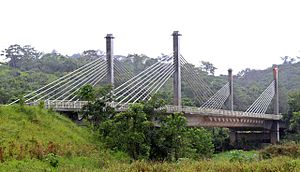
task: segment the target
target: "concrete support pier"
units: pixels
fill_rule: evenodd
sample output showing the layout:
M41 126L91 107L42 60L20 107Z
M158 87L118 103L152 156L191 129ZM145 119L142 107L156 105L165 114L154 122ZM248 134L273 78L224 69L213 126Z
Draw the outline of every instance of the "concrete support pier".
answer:
M113 101L114 93L114 68L113 51L113 40L114 38L112 34L107 34L106 38L105 36L106 42L106 52L107 68L107 83L111 85L112 87L111 94L110 96L112 101Z
M276 65L273 69L274 83L275 94L274 95L274 114L277 115L279 114L279 102L278 85L278 68ZM273 121L272 127L270 132L271 136L271 143L274 144L280 141L279 133L279 121Z
M175 69L173 82L174 96L174 105L177 106L181 106L181 75L180 60L179 43L179 36L181 36L178 31L174 31L172 35L173 37L173 57L174 69Z

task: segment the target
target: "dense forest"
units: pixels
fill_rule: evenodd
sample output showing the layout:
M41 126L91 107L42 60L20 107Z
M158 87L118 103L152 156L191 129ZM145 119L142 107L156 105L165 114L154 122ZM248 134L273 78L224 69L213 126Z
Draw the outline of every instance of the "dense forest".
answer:
M37 50L33 47L29 45L21 46L16 44L10 46L6 49L2 51L1 55L7 60L0 64L0 103L5 104L10 102L25 94L35 90L56 79L76 69L94 59L103 57L103 52L99 50L87 50L82 53L74 54L71 56L61 54L54 50L50 53L43 53ZM247 109L270 83L272 80L272 66L263 70L253 70L248 68L239 72L234 77L234 109L243 111ZM283 113L288 113L288 95L300 88L300 69L300 63L293 58L289 57L282 57L283 63L279 65L280 112ZM117 81L125 81L131 76L139 73L154 63L160 58L164 56L153 58L148 57L145 55L131 54L126 56L116 56L116 60L120 61L129 73L125 76L116 76L116 86L122 83ZM201 61L201 65L197 66L192 64L188 64L195 74L199 75L215 93L220 88L227 82L227 75L213 76L217 68L209 62ZM187 83L186 78L189 78L186 73L182 73L182 92L184 105L200 105L204 102L200 102L193 93L193 89ZM161 93L166 95L166 99L171 103L172 95L171 89L172 83L171 78L161 90ZM270 106L268 112L271 113L273 107ZM223 108L227 109L226 104ZM200 84L194 83L195 85Z

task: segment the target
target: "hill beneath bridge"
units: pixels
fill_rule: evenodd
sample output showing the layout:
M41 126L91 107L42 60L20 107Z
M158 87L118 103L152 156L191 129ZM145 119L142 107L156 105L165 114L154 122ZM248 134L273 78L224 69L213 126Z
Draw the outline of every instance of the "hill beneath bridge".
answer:
M110 163L128 162L127 154L122 153L114 153L104 148L95 135L88 127L80 127L67 118L59 114L36 107L31 107L15 105L13 106L0 106L0 171L53 171L88 171L103 168ZM57 167L53 166L57 163Z

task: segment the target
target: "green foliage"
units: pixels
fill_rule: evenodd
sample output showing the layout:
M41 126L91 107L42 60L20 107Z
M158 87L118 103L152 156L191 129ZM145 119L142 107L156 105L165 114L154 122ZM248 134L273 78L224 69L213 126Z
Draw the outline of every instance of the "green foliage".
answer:
M201 61L201 66L200 66L202 70L208 73L209 74L214 75L215 71L217 68L211 63L207 61Z
M160 128L158 132L159 133L159 137L157 143L157 144L160 149L161 156L168 159L169 160L177 160L181 157L185 157L186 150L188 146L187 131L186 125L187 121L183 115L179 113L175 113L175 114L168 115L167 117L162 120L160 124Z
M82 86L79 90L77 94L79 96L80 100L87 101L94 101L96 97L95 96L95 90L93 86L89 84L85 84L87 85Z
M208 131L203 128L190 128L188 131L188 137L190 145L190 146L194 151L194 155L196 158L200 157L204 157L206 158L212 156L214 152L214 148L212 136L211 132Z
M292 112L296 112L300 111L300 91L295 91L297 92L293 92L289 94L288 104L289 106L289 111Z
M152 123L147 120L147 115L143 111L143 104L132 104L126 112L118 113L115 117L110 120L108 120L103 124L103 128L110 128L109 133L102 131L102 135L106 138L107 143L112 149L121 150L129 153L130 156L134 159L141 159L148 158L149 156L150 147L147 143L146 133L147 133Z
M49 153L47 156L46 154L45 161L49 162L52 167L58 167L59 163L59 156L56 155L52 153Z
M288 143L273 145L271 145L265 148L260 151L260 155L263 159L267 159L276 157L281 156L288 156L294 158L299 158L300 156L300 146L294 142L286 142Z
M222 151L226 148L228 147L229 139L229 129L225 128L212 128L211 130L212 134L213 142L214 145L216 150L218 151Z
M299 133L300 129L300 111L296 112L293 112L292 117L290 121L290 130L294 133Z
M241 150L235 150L228 152L230 153L230 157L229 161L234 162L249 162L258 161L258 155L256 154L247 154L245 151Z

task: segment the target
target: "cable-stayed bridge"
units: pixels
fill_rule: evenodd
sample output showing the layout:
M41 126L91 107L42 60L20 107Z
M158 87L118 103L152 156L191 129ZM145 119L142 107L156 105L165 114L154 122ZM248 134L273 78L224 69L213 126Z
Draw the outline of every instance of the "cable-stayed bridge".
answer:
M114 58L113 51L113 41L114 37L109 33L106 37L106 54L99 58L52 82L39 89L24 96L25 103L32 105L37 105L41 101L45 102L45 107L60 111L78 111L88 102L79 100L77 94L78 90L83 86L87 84L96 85L105 82L114 86L110 95L113 101L109 103L119 111L123 111L127 109L129 104L150 99L152 95L158 92L169 79L173 78L173 83L174 103L165 107L168 113L179 112L183 112L187 118L188 126L219 127L225 127L230 128L233 134L231 138L236 139L236 135L237 131L264 131L264 138L267 132L269 138L272 143L279 141L279 121L282 117L279 113L278 94L278 67L273 68L274 77L269 85L245 112L233 110L233 77L231 68L228 71L228 82L220 89L216 93L212 90L207 82L197 73L192 68L183 56L179 53L179 36L182 36L175 30L172 35L173 37L173 53L169 56L164 56L143 71L134 76L122 63L118 58ZM199 107L194 107L182 106L181 99L181 80L184 80L192 90L195 98L203 104ZM273 99L275 109L273 114L266 114L268 108L271 103ZM228 101L229 107L227 110L223 109L225 101ZM15 100L12 104L19 100Z

